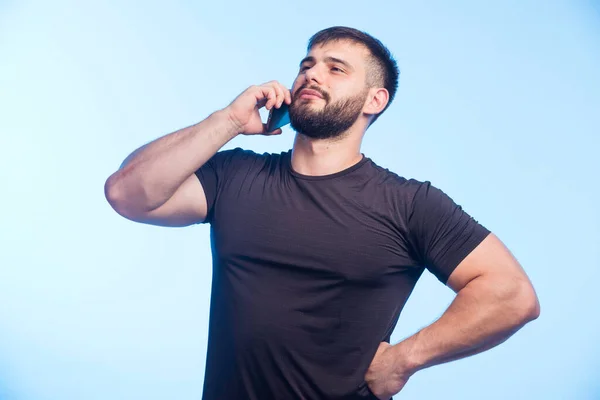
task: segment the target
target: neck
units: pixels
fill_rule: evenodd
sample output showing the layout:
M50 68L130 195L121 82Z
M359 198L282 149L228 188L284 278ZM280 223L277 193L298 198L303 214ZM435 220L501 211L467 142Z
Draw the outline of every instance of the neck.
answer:
M360 151L361 141L362 137L358 135L352 135L349 132L341 137L332 139L317 139L311 138L299 133L295 137L291 161L293 170L302 175L317 176L330 175L344 170L358 163L363 157Z

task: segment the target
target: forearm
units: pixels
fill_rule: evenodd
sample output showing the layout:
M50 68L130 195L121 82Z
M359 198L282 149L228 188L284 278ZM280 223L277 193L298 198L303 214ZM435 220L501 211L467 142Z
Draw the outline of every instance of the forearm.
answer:
M126 202L131 206L149 211L159 207L167 201L184 181L206 162L229 141L238 134L237 128L223 111L219 111L212 114L202 122L167 135L153 141L138 149L126 158L120 169L110 176L106 183L106 189L115 201Z
M513 284L499 288L493 278L475 278L463 288L443 315L434 323L393 347L402 368L415 372L421 369L469 356L491 348L503 342L528 322L537 316L537 301L532 301L532 296L525 285Z

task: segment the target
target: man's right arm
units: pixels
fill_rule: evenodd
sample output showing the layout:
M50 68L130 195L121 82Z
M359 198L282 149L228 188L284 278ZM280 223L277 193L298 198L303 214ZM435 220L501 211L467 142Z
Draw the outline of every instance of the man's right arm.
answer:
M194 176L194 172L203 165L222 147L237 135L237 128L224 111L217 111L198 124L182 129L151 142L133 152L123 163L120 169L108 178L105 185L105 194L108 201L115 211L124 217L137 222L168 226L184 226L204 221L207 213L207 204L203 188L198 179Z
M212 114L200 123L180 130L157 139L139 148L126 158L121 167L106 180L105 187L105 195L109 203L117 213L128 219L138 222L163 226L185 226L205 221L208 209L205 193L195 173L228 142L240 133L249 134L281 134L281 129L269 133L265 131L258 110L264 106L268 109L281 106L282 102L291 103L291 95L287 89L277 82L270 82L264 85L250 87L233 101L228 107Z

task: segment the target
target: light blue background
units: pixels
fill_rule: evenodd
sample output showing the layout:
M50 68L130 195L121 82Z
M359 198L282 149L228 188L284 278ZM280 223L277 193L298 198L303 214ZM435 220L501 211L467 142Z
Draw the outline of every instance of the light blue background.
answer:
M402 1L291 2L283 1L206 3L197 1L147 2L14 1L0 1L0 176L2 184L0 236L0 400L197 399L201 397L206 347L211 263L208 225L173 229L134 224L118 216L104 200L103 183L131 151L149 140L197 122L225 105L249 85L276 79L291 85L309 36L325 27L341 24L364 29L382 40L396 56L402 72L396 103L368 130L362 151L381 165L407 177L431 181L506 242L531 277L541 299L542 315L503 345L480 355L418 372L397 399L600 399L600 288L599 136L600 132L600 7L598 1ZM453 298L452 292L426 273L410 299L392 339L398 341L438 318ZM278 153L291 147L293 135L287 128L281 137L239 137L228 145Z

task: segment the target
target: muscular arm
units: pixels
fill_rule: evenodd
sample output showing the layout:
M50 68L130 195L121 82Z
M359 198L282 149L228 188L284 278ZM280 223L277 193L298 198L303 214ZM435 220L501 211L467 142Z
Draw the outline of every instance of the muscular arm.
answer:
M120 169L108 178L105 185L105 193L108 201L117 212L127 218L140 222L162 225L180 226L202 221L206 215L206 201L202 187L194 176L194 172L210 159L223 145L237 135L236 127L224 112L218 111L199 123L162 137L138 149L125 159Z
M419 370L435 365L469 356L491 348L503 342L527 323L539 316L540 308L536 294L529 280L519 264L496 236L491 233L473 252L462 261L449 278L448 285L458 294L442 316L432 324L412 336L390 348L398 371L402 375L410 375Z
M282 133L280 128L272 132L267 132L259 113L260 108L280 107L283 102L291 103L290 91L275 80L259 86L252 86L242 93L226 108L214 113L200 123L180 130L160 138L140 148L127 157L120 169L111 175L105 183L105 195L111 206L121 215L134 221L165 226L183 226L204 221L207 214L207 203L204 189L194 173L217 153L226 143L239 134L261 134L270 135Z

